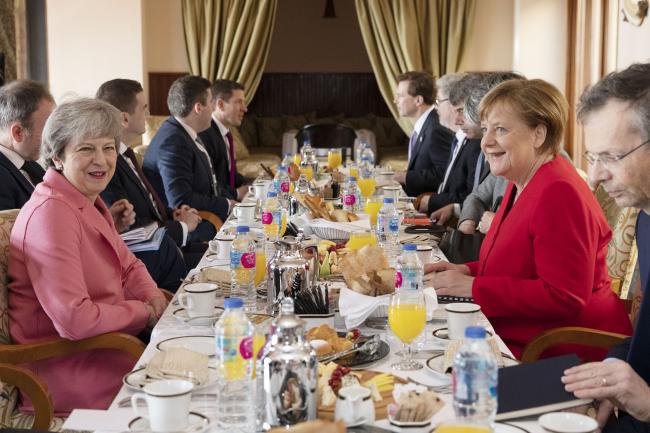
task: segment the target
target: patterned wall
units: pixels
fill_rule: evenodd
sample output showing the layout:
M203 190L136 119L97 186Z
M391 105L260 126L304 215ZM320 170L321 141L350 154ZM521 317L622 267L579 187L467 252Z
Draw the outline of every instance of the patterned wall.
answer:
M0 0L0 52L4 53L5 62L4 79L5 82L12 80L16 78L16 44L15 35L14 8L15 0Z

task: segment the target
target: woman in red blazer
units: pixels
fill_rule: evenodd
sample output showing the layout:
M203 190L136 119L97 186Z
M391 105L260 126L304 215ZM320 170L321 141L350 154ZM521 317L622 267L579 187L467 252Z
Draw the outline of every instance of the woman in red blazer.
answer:
M511 80L503 83L491 90L481 102L480 111L484 133L481 145L493 174L507 178L509 182L502 205L496 215L480 251L479 261L461 265L442 263L428 266L426 278L441 295L472 296L513 353L518 357L527 343L546 330L566 326L580 326L627 334L632 331L629 319L621 302L611 289L606 264L607 249L611 231L593 194L571 164L557 155L560 149L568 112L567 102L556 88L543 80ZM545 356L574 352L583 357L592 357L598 353L580 346L565 346L546 352Z

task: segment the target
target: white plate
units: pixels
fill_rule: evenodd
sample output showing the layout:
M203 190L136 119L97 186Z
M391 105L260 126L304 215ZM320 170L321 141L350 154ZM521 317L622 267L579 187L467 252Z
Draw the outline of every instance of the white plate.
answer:
M598 425L595 419L580 414L565 412L552 412L540 416L538 420L539 425L548 431L560 433L586 433L591 432L597 429Z
M443 371L444 363L444 354L439 354L441 355L436 355L426 360L425 367L430 371L435 373L451 375L451 373L446 373ZM519 361L503 356L504 365L505 367L517 365L519 364Z
M164 379L157 379L146 376L146 366L132 371L126 374L123 378L123 382L126 387L132 390L141 391L146 384ZM213 385L217 382L218 376L217 368L208 367L209 373L208 382L204 384L194 386L193 390L199 390Z
M198 433L204 431L209 425L209 419L205 416L196 412L189 412L188 426L181 432L186 433ZM148 418L138 417L129 422L128 427L131 432L149 432L151 431Z
M391 424L397 427L406 428L413 428L420 427L420 428L428 426L431 422L431 419L426 420L424 421L410 422L398 421L394 419L391 415L388 415L388 419L390 423Z
M442 327L444 328L439 328L434 330L432 333L434 338L435 338L446 343L450 341L448 334L448 328L446 327ZM491 331L486 330L487 337L492 337L493 335Z
M174 310L172 314L176 319L182 323L192 326L209 326L216 320L220 317L224 309L220 307L215 306L213 312L212 316L201 316L190 318L185 308L181 308Z
M216 345L214 337L210 336L183 336L179 337L169 338L158 343L156 346L157 350L164 351L173 348L183 348L209 356L214 356L216 353Z

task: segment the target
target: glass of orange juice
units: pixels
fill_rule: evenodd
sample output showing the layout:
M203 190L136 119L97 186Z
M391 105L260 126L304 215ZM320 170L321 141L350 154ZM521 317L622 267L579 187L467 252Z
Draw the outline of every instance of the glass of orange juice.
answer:
M363 177L357 179L357 183L361 192L362 198L366 199L372 196L375 192L376 186L376 182L375 178L371 176L369 177L365 177L361 176Z
M256 371L260 352L266 343L269 330L269 322L265 321L265 322L254 326L253 339L253 368L252 377L255 378L256 376Z
M342 161L342 151L339 147L334 149L329 149L328 154L328 164L331 170L335 170L336 169L341 165Z
M266 276L266 255L264 243L260 241L256 249L256 267L255 272L254 283L255 287L259 287L264 281Z
M346 245L346 247L356 251L366 245L376 245L377 241L374 233L370 230L356 230L350 234L350 238Z
M349 172L349 176L350 176L354 177L358 179L359 177L359 171L357 166L355 165L357 164L351 164L348 168Z
M491 433L492 431L490 427L485 425L469 424L463 423L459 421L452 421L439 425L432 433Z
M406 371L417 370L423 368L422 364L412 359L412 342L421 334L424 329L426 321L425 301L422 292L409 290L401 290L392 295L389 307L388 322L392 331L402 342L406 347L405 356L403 360L390 366L395 370ZM400 278L399 273L397 278Z
M368 198L364 206L364 212L369 215L370 219L371 226L374 228L376 226L378 213L383 205L383 201L380 197L376 196L371 196L373 197Z
M313 178L314 172L313 174L313 169L311 166L307 165L303 166L300 167L301 174L304 174L307 179L307 180L311 181Z
M300 153L296 153L295 155L294 153L293 159L294 163L298 166L300 166L301 159L301 155Z

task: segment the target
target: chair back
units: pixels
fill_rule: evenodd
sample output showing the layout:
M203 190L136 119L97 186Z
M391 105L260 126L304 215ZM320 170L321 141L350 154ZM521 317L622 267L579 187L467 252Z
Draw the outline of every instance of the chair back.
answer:
M20 209L13 209L11 210L0 211L0 344L11 344L9 329L8 298L8 263L10 243L10 234Z
M321 124L315 124L307 125L300 129L296 135L298 150L300 150L306 140L310 141L312 147L324 149L331 148L343 148L347 154L343 156L345 162L346 155L352 157L352 151L357 134L354 129L348 126L340 124L334 124L325 123Z

